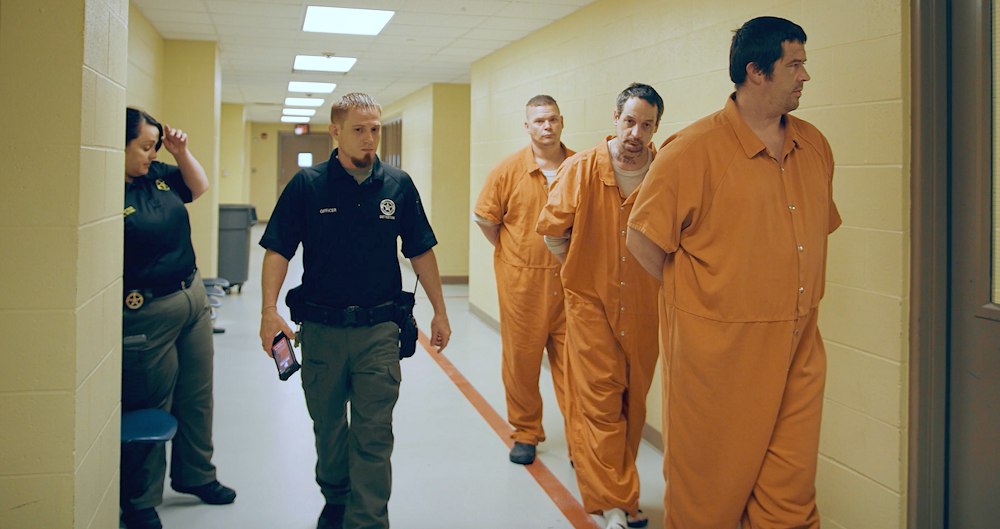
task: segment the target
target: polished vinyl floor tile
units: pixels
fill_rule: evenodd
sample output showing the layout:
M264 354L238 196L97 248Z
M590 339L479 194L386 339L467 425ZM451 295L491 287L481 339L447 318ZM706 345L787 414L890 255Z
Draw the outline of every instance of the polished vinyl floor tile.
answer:
M298 373L285 383L278 379L273 361L261 348L259 339L260 273L263 251L257 245L264 228L256 225L253 230L249 278L241 290L223 298L216 325L227 332L215 335L214 441L219 480L239 492L234 505L206 506L193 497L168 490L158 511L166 529L313 529L324 502L314 478L314 439ZM575 527L550 494L552 482L543 487L527 468L509 463L506 443L426 349L418 345L416 355L402 362L403 381L394 414L393 492L389 505L391 526L397 529L495 529L508 528L541 529ZM453 337L443 355L484 401L488 412L506 416L504 395L500 374L500 335L469 312L467 285L444 285ZM548 439L538 447L538 458L555 481L579 502L579 493L567 455L565 439L549 371L543 369L540 384L544 402L544 425ZM662 454L643 442L638 461L642 483L641 507L650 517L649 529L662 528ZM301 251L291 263L278 305L287 320L284 292L301 282ZM433 313L426 297L418 290L416 311L418 324L426 331ZM603 527L602 517L593 517L576 527ZM404 265L402 278L407 288L415 283L413 273Z

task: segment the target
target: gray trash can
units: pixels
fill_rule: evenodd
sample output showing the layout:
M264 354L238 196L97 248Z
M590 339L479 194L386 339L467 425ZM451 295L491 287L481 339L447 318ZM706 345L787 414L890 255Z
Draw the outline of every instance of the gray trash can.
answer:
M237 285L241 293L243 283L248 279L249 269L250 241L250 229L257 221L255 206L251 204L221 204L219 215L218 264L218 276L230 281L230 288Z

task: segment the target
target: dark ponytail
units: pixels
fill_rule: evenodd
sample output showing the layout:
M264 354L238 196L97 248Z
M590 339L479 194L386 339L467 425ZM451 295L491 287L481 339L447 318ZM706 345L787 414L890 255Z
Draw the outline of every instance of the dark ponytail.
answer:
M143 124L147 124L155 126L159 132L155 149L158 151L162 143L163 129L162 125L146 112L136 108L128 107L126 113L126 140L125 144L127 148L129 143L138 137L141 132Z

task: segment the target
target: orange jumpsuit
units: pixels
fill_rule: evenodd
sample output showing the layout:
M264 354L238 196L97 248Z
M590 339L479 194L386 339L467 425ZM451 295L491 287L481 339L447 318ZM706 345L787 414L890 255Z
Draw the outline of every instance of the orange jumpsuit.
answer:
M825 349L817 327L818 306L824 290L827 237L841 223L832 195L833 158L828 142L813 125L788 115L780 165L742 118L732 98L723 110L700 120L666 140L649 171L629 221L629 227L639 231L666 252L660 303L664 425L665 527L691 529L796 527L819 528L819 516L815 503L815 479L826 365Z
M570 411L570 446L585 510L596 514L617 507L634 516L638 512L639 480L635 462L645 420L645 401L658 357L656 292L659 286L625 248L626 221L642 184L628 197L623 197L617 184L607 145L607 140L564 161L537 223L537 233L554 237L571 237L562 272L566 299L566 380Z
M542 422L542 402L538 387L543 349L547 350L558 404L565 418L564 394L563 351L565 336L564 296L559 276L560 264L548 250L541 236L535 233L534 226L548 193L547 180L536 163L531 144L501 161L490 173L474 208L475 215L500 226L499 239L494 251L494 267L497 281L502 345L502 377L505 389L509 424L514 428L511 436L514 441L535 446L545 438ZM575 153L562 145L567 157Z

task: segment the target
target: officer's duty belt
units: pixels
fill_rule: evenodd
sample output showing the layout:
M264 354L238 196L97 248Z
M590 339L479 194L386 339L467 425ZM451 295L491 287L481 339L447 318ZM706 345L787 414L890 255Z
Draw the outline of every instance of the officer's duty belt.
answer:
M190 288L194 281L198 269L194 269L188 277L176 283L168 285L154 287L133 289L124 289L124 294L128 305L129 295L134 299L138 299L137 304L134 300L133 303L129 308L138 309L144 302L154 298L163 297L172 294L181 290Z
M368 309L357 306L351 306L344 309L338 309L307 303L303 304L303 320L335 327L365 327L396 320L396 308L394 303L390 302Z

